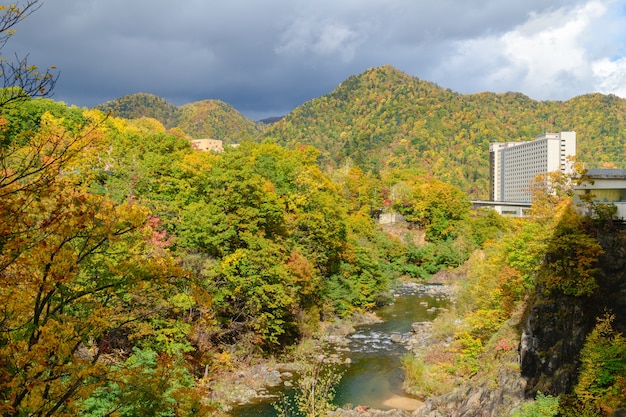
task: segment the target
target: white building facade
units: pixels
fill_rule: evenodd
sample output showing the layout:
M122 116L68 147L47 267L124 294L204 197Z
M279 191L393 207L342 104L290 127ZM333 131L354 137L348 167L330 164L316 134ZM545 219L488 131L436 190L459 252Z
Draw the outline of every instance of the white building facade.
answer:
M555 171L560 171L564 173L570 173L571 167L568 157L576 157L576 132L562 132L558 133L548 133L536 137L533 141L523 142L490 143L490 200L496 202L531 203L531 184L537 175Z
M584 176L584 181L574 186L575 202L580 211L586 215L592 215L592 208L588 203L612 205L616 207L615 217L623 221L626 219L626 169L589 169Z

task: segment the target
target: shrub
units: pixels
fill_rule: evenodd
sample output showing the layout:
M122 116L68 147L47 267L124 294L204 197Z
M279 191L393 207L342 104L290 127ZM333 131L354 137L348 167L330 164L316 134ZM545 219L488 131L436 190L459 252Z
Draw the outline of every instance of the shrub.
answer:
M440 364L429 364L421 358L413 354L409 353L402 357L402 364L405 371L405 378L403 386L406 391L423 398L440 395L450 391L453 387L451 376Z
M538 393L534 401L523 404L521 408L511 414L511 417L549 417L557 415L559 408L559 396L555 397L548 395L543 395L542 393Z
M585 406L601 410L603 414L611 415L615 409L626 406L626 400L624 394L626 390L626 339L622 334L615 331L612 325L614 315L607 314L597 320L596 326L588 336L581 352L581 369L578 383L574 390L576 397Z

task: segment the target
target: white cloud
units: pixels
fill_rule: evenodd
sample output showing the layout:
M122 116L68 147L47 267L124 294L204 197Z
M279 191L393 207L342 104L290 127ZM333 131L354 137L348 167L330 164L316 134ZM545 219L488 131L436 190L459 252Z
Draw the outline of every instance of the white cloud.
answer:
M567 99L585 92L601 91L619 94L616 90L624 91L623 83L626 79L626 63L622 60L611 61L604 55L615 51L616 47L607 36L599 37L597 33L608 27L616 28L615 19L622 20L623 16L610 8L618 4L613 1L593 0L575 7L564 7L541 14L533 12L529 13L527 21L498 36L489 36L461 41L456 44L456 54L439 67L445 81L436 80L441 84L448 86L464 85L458 89L465 92L488 91L520 91L536 99ZM464 72L469 76L459 79Z
M597 91L606 94L614 94L623 98L626 98L626 58L623 58L613 61L612 61L607 58L594 62L592 66L593 74L596 81Z

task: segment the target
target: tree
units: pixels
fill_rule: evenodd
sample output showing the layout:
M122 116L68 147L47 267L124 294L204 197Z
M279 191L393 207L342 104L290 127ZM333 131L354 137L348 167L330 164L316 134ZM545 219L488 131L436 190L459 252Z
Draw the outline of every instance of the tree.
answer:
M574 211L573 207L570 205L565 207L559 219L547 244L545 260L538 271L540 282L545 285L548 290L561 290L565 295L578 296L590 296L599 287L596 278L600 270L599 265L599 258L605 253L599 242L593 235L590 225L590 219L584 217Z
M554 213L570 204L574 195L573 186L582 183L586 178L586 171L582 163L577 161L575 157L567 157L567 163L570 167L570 171L566 173L559 171L554 171L537 175L531 183L532 206L530 211L533 217L539 220L548 221L554 217Z
M0 153L0 279L0 361L2 369L0 380L0 411L5 415L47 416L61 413L76 414L76 400L87 397L106 380L115 377L116 369L110 365L123 359L130 344L163 345L167 337L163 324L154 322L154 316L165 316L167 305L162 300L183 273L155 238L154 229L147 224L148 210L131 201L118 205L105 195L96 195L89 191L90 179L101 137L89 124L76 132L66 130L58 120L47 114L42 117L41 126L24 145L14 144ZM167 356L167 348L159 352L160 358ZM149 338L158 339L158 343L147 343Z
M34 97L45 97L50 96L58 78L58 74L53 73L57 69L53 66L43 72L39 71L37 66L28 63L28 55L20 58L17 54L14 61L7 60L0 58L0 75L3 85L0 91L0 109L13 102L20 101ZM41 7L40 0L27 0L24 4L0 5L0 12L4 13L0 17L0 50L2 50L15 31L14 27L21 21L33 13Z
M578 400L587 407L600 411L599 415L614 415L616 409L623 408L626 404L624 393L626 389L626 338L614 329L613 322L616 316L606 313L603 317L597 318L597 323L594 329L587 337L581 353L581 367L578 382L574 390Z
M293 326L292 312L294 308L294 281L285 266L284 248L266 239L259 238L251 242L248 248L241 248L224 257L215 269L209 272L216 312L224 324L226 336L240 336L237 332L253 331L256 336L256 342L264 347L278 348L286 335L293 338L289 331Z
M421 178L417 182L410 196L403 201L395 205L398 210L406 216L407 220L416 223L425 229L427 238L431 241L445 240L449 238L454 238L457 234L460 223L468 219L471 205L467 196L456 187L438 180Z
M334 366L328 364L323 361L318 359L317 361L306 361L300 371L300 375L296 382L293 398L289 398L284 395L281 397L280 401L274 404L280 417L318 417L327 416L336 407L333 403L335 396L336 385L341 381L342 373L336 370Z

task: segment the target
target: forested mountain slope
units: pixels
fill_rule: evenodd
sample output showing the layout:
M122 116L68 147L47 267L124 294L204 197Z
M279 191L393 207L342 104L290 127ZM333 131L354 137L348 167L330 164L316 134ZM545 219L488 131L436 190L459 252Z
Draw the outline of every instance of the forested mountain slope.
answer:
M195 138L210 138L223 140L227 143L239 143L245 140L252 140L261 134L264 125L255 122L245 117L236 110L230 105L218 100L204 100L187 104L179 107L178 121L177 126L185 132Z
M518 93L484 93L463 95L408 75L390 66L383 66L348 78L329 94L303 104L279 122L269 127L263 136L273 138L280 144L291 146L301 143L313 145L322 152L323 163L332 167L340 166L347 157L366 170L378 172L393 168L418 168L443 180L459 186L473 197L486 198L488 185L488 147L490 142L529 140L546 131L576 131L578 140L578 158L592 168L610 163L620 167L626 166L626 157L622 149L626 143L625 123L626 101L617 97L594 94L577 97L565 102L553 101L536 101Z
M590 94L573 98L567 101L537 101L519 93L483 93L463 95L404 73L390 66L369 69L360 75L351 76L330 93L305 103L277 122L268 126L250 120L228 104L217 100L204 100L177 107L154 95L140 93L127 96L99 105L98 109L126 119L151 117L160 121L167 128L177 127L192 137L220 139L228 143L238 143L248 140L262 141L270 137L281 145L293 147L297 144L312 145L321 151L321 162L327 169L342 166L348 159L368 172L379 173L394 169L415 169L461 188L473 198L486 198L488 187L488 150L490 142L530 140L547 131L577 131L578 158L589 167L615 166L626 167L626 100L610 95Z
M193 138L208 138L222 140L226 143L238 143L245 140L252 140L261 134L264 125L253 121L245 117L230 105L218 100L205 100L186 104L178 107L155 95L143 93L135 93L99 105L94 108L108 114L126 119L136 119L145 117L154 118L160 122L167 128L179 128Z
M177 123L178 110L176 106L168 102L163 98L152 94L142 93L136 93L134 94L126 95L116 99L98 105L94 108L108 114L126 119L135 119L145 117L153 118L161 122L165 127L169 128L174 127Z

